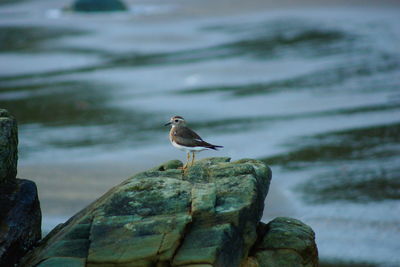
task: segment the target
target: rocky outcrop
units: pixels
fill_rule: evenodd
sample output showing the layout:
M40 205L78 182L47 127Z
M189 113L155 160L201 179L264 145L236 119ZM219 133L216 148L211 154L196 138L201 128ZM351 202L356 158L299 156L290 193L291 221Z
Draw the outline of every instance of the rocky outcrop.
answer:
M36 186L34 182L23 179L15 179L14 183L0 184L0 266L4 267L13 266L24 256L26 252L34 246L41 238L41 211Z
M185 173L177 168L183 164L178 161L172 161L151 170L135 175L116 187L52 232L35 251L24 260L24 266L61 266L68 264L75 266L170 266L239 266L248 253L257 238L257 226L261 217L271 176L269 168L261 162L253 160L243 160L230 163L228 158L213 158L199 161Z
M210 158L199 161L186 172L178 169L183 164L179 161L170 161L158 167L135 175L112 189L106 194L50 233L39 246L24 258L21 266L37 266L41 267L58 266L104 266L123 267L166 266L206 267L265 266L262 262L269 262L281 255L280 249L294 251L289 245L285 247L271 247L269 241L271 236L279 241L279 220L268 225L260 224L260 220L271 177L271 170L260 161L247 159L232 162L227 158ZM299 248L300 257L309 255L315 262L317 255ZM295 226L291 240L295 240L297 231L302 231ZM287 234L286 230L281 233L283 241ZM270 250L279 254L265 255ZM290 223L287 229L292 229ZM305 257L304 263L308 263Z
M12 182L16 177L17 173L17 159L18 161L17 148L18 142L17 125L16 120L4 109L0 109L0 184L8 182Z
M123 2L119 0L76 0L72 5L69 10L80 12L103 12L118 11L122 11L127 10L127 8Z
M318 266L318 253L315 241L315 235L313 231L310 227L298 220L291 218L279 217L266 224L260 223L258 230L259 239L254 246L247 260L248 266L259 267L277 267L288 266L311 267Z
M11 117L6 110L0 110L0 266L4 267L13 266L32 246L36 244L41 237L41 212L35 183L28 180L20 179L16 179L17 169L17 124L14 118Z

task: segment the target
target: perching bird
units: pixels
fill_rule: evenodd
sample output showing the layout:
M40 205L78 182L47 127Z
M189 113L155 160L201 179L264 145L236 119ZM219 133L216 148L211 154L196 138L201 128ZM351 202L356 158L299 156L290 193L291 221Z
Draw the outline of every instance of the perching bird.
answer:
M186 122L183 117L179 116L173 116L170 120L165 126L172 125L169 135L170 140L173 146L183 151L187 152L187 162L182 169L186 169L190 160L190 153L192 153L192 157L191 166L193 165L195 158L195 153L198 152L209 149L217 150L217 148L221 148L224 146L214 145L209 143L205 141L196 133L192 130L186 126Z

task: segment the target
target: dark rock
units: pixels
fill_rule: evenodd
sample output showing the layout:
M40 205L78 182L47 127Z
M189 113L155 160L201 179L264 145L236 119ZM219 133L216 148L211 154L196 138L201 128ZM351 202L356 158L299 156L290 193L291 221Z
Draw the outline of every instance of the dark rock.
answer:
M100 12L119 11L123 11L127 9L127 8L123 2L119 0L77 0L71 5L71 10L79 12Z
M31 181L22 179L15 179L12 183L4 183L0 185L0 266L4 267L13 266L30 249L41 239L41 212L35 183Z
M0 109L0 266L4 267L13 266L41 238L41 214L37 191L35 183L28 180L16 179L17 169L17 149L18 141L16 120L9 114L7 110Z
M4 109L0 109L0 185L3 183L9 182L16 178L17 172L17 163L18 157L17 152L18 138L17 127L17 123L15 119Z

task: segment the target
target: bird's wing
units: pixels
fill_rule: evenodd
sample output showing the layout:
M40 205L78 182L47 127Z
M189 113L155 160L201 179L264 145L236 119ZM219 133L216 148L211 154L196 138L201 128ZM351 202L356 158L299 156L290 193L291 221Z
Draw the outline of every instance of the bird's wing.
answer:
M187 127L177 127L172 134L173 134L175 139L179 144L190 147L202 146L207 147L212 146L212 145L204 141L199 135L189 128Z
M201 141L203 141L203 139L195 132L189 128L187 127L177 127L176 131L175 132L175 136L184 138L189 139L193 139Z

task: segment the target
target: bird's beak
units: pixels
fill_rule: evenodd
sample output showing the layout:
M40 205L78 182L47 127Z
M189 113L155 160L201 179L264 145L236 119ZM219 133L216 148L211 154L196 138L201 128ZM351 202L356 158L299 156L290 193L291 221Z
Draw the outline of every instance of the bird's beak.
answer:
M169 122L164 125L165 126L171 125L171 122Z

